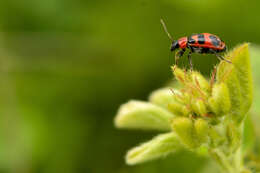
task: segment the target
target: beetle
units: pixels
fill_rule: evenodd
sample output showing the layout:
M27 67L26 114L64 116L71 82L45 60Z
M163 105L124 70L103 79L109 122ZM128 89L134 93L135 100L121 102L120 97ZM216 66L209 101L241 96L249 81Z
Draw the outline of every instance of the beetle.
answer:
M216 55L218 59L231 63L232 62L226 59L221 55L219 54L226 51L226 46L224 42L218 36L208 33L193 34L190 36L186 37L182 37L177 40L173 40L172 36L169 33L163 20L161 18L161 23L164 29L172 43L171 45L171 49L169 50L173 51L177 50L175 57L175 62L176 66L178 63L178 59L182 57L186 50L189 50L188 57L189 62L191 69L193 68L191 56L192 53L207 54L214 54Z

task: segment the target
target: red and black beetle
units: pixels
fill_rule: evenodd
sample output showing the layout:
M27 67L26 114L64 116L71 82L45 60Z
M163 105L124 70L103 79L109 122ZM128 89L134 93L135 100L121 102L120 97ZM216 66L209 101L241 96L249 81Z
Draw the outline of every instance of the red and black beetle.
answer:
M172 42L171 49L171 51L175 51L177 48L178 50L176 53L175 60L176 66L179 58L182 57L186 50L187 49L189 49L188 57L191 68L192 70L192 64L191 55L192 53L209 54L215 54L220 60L224 60L230 63L232 63L219 54L226 51L226 47L225 43L217 36L209 33L191 34L193 35L187 37L183 37L177 40L173 40L171 36L167 30L166 26L162 19L161 18L161 22L165 31Z

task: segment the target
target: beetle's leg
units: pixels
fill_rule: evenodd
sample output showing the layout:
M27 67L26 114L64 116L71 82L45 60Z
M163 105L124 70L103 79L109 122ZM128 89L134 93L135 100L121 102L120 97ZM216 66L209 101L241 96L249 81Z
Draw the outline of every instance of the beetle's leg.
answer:
M188 58L191 70L192 72L193 68L192 60L191 56L192 52L190 51L188 54Z
M226 59L222 56L220 56L223 60L227 62L232 64L232 62L231 61Z
M221 61L222 60L218 54L215 54L217 58Z
M180 57L181 58L183 55L185 51L185 49L180 49L182 50L177 51L175 55L175 64L178 65L178 61Z
M222 56L218 54L215 54L219 60L223 60L229 63L233 63L232 62L226 59Z

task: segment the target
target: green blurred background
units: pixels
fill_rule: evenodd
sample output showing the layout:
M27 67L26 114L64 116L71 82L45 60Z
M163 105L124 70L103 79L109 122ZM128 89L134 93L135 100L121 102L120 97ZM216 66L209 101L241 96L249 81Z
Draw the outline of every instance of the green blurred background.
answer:
M170 66L174 61L173 54L169 51L170 43L159 22L160 18L164 19L170 32L175 39L194 33L205 32L213 33L221 37L230 48L242 42L260 43L260 0L219 0L215 1L205 0L133 0L129 1L113 0L33 0L1 0L0 7L0 140L0 173L129 173L139 173L208 172L209 167L213 168L206 158L197 156L187 151L183 151L167 158L136 166L127 166L124 162L124 155L128 149L154 136L158 132L147 132L120 130L114 128L113 119L119 106L130 99L146 99L150 92L164 85L171 80ZM218 61L216 57L193 55L193 63L196 69L207 75ZM180 66L187 67L187 59L183 58L180 62Z

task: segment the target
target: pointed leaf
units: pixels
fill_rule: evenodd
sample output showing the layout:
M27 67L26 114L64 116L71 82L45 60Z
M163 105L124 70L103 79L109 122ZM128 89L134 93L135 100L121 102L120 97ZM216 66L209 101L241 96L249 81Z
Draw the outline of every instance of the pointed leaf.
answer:
M227 55L226 54L226 59L232 60L232 64L223 61L219 64L217 74L217 81L220 82L224 82L227 86L229 90L231 101L231 114L234 119L239 123L242 121L245 115L248 111L251 105L252 101L252 78L250 60L249 55L248 44L246 43L240 46L239 46L232 51Z
M221 82L225 83L228 88L230 97L231 107L230 111L232 116L236 119L237 117L241 117L241 113L242 97L241 95L239 82L236 75L234 66L232 64L228 64L225 62L221 62L218 68L217 77L218 82L221 83Z
M171 128L170 123L170 119L174 117L174 115L166 110L156 105L147 102L137 101L129 101L128 103L121 105L117 114L115 118L115 123L116 127L121 128L137 129L150 130L158 130L169 131Z
M252 67L254 82L254 100L251 111L253 114L254 115L260 115L260 74L260 67L259 69L260 63L260 46L257 46L253 45L255 46L250 46L250 49L252 57L251 59L252 61Z
M174 95L170 88L162 88L160 89L159 89L151 93L151 95L149 97L149 101L152 103L165 108L167 109L169 104L174 101ZM175 91L173 92L179 92L177 91L173 90Z
M234 54L233 56L232 63L234 64L238 78L240 85L241 90L241 95L243 100L242 105L242 114L243 114L247 113L252 103L253 88L252 81L252 76L250 60L248 46L248 44L244 44L236 49L233 53Z
M126 163L130 165L132 165L140 163L159 158L164 157L170 153L171 153L175 152L182 148L182 146L179 141L175 133L174 132L170 132L170 133L163 134L156 137L150 141L144 143L139 146L132 149L127 153L126 159Z

